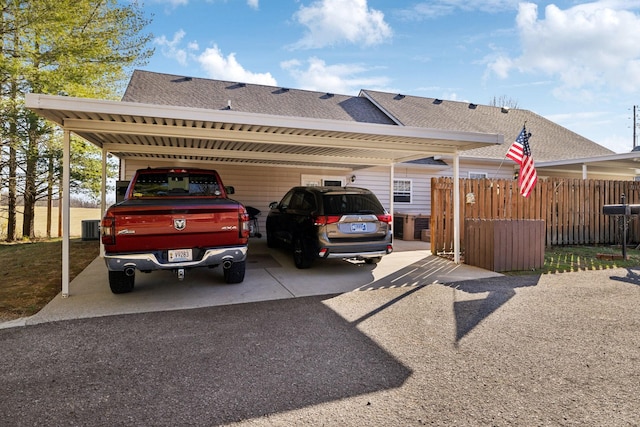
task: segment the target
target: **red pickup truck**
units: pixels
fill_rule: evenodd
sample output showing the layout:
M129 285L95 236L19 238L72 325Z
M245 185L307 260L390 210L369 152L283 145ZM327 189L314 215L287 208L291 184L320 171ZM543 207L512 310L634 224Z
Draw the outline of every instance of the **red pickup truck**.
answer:
M249 216L244 205L226 196L233 193L233 187L224 187L218 173L213 170L186 168L151 168L138 170L130 182L124 200L108 208L101 222L101 240L104 247L110 287L113 293L125 293L133 290L136 270L144 272L161 269L175 270L179 280L183 280L186 270L198 267L215 267L221 264L226 283L241 283L244 279L249 233Z

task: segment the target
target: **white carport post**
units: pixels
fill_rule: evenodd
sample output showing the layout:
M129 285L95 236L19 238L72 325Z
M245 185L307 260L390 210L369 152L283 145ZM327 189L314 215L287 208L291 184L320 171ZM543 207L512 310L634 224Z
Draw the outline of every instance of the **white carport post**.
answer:
M459 179L459 152L456 150L453 157L453 201L454 207L453 212L454 234L454 263L460 264L460 202Z
M390 166L390 185L389 192L390 190L389 197L389 212L393 219L394 211L394 172L394 164L393 162ZM393 230L393 223L391 226L393 231L395 232L395 230Z
M63 174L62 181L63 185L62 200L62 229L63 233L62 246L62 297L65 298L69 296L69 270L70 250L69 252L70 236L70 131L64 129L63 136Z
M102 152L102 169L101 174L102 172L101 181L101 199L100 208L101 216L100 221L106 210L106 185L107 167L106 163L108 154L106 148L103 147ZM100 255L102 257L104 257L104 247L101 242L101 233L99 233Z
M582 167L582 179L585 180L587 179L587 164L583 164Z

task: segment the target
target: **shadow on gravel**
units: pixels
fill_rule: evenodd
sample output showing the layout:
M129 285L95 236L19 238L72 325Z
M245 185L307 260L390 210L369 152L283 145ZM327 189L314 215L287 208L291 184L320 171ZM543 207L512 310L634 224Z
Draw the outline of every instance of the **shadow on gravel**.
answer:
M399 387L413 372L322 302L332 295L169 312L160 312L58 322L0 331L0 417L5 425L221 425Z
M624 277L616 276L610 276L610 279L613 280L625 282L640 286L640 267L630 267L626 269L628 274Z
M484 293L488 293L487 297L482 299L456 300L454 303L454 311L456 323L456 343L460 341L463 337L471 331L481 322L504 304L516 294L515 289L522 287L537 286L541 275L531 275L529 276L508 276L456 282L446 285L456 290L471 294Z

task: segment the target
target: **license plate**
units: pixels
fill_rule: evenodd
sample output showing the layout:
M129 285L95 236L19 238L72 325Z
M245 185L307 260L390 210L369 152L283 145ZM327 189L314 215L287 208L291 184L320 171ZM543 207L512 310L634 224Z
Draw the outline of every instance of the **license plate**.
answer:
M177 250L169 250L168 253L168 258L169 262L176 262L191 261L192 259L192 249L179 249Z
M354 232L366 232L367 228L366 224L364 223L351 223L351 231Z

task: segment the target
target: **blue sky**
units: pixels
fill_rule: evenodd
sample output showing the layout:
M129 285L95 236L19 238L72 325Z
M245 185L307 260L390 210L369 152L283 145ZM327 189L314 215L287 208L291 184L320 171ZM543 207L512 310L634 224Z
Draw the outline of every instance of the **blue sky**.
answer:
M354 95L362 88L482 104L504 99L517 103L518 108L530 110L619 153L630 151L633 146L633 105L640 105L640 0L560 1L475 0L395 1L373 0L145 0L144 11L152 21L148 29L154 36L155 54L143 69L158 72Z

